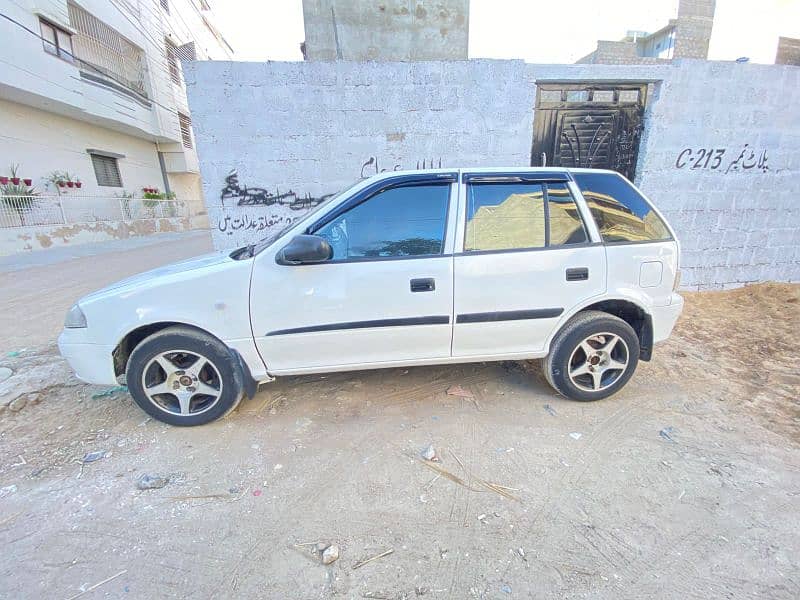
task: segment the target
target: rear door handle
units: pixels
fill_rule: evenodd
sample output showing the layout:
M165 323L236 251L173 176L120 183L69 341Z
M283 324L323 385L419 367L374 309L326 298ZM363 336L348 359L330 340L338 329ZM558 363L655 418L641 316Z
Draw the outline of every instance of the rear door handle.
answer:
M589 276L589 272L588 268L570 268L566 269L566 281L575 281L588 280Z
M411 292L429 292L435 290L435 278L418 278L410 280L410 288Z

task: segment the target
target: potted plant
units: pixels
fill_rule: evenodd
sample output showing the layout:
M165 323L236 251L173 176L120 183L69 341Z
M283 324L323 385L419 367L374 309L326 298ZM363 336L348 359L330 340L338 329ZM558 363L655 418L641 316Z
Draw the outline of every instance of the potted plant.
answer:
M72 188L74 187L74 183L72 180L68 180L66 183L66 184L68 188Z
M9 177L7 176L0 176L0 185L5 185L9 183Z
M30 187L32 184L32 179L30 178L24 178L23 181L24 185Z
M39 192L27 185L21 185L18 183L14 183L15 178L19 182L20 178L16 176L18 165L11 165L11 178L1 178L7 181L0 186L0 202L11 210L17 213L22 226L26 225L25 219L27 214L31 212L38 202L37 197Z
M18 177L12 176L11 179L11 183L16 186L20 184L20 178Z
M75 186L76 188L80 188L82 187L82 183L79 178L76 178L75 182Z

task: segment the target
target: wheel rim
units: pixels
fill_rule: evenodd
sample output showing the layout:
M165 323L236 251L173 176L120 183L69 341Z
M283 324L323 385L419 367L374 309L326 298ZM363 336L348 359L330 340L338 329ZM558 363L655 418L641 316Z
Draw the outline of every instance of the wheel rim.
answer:
M615 384L623 375L626 371L630 360L628 346L620 336L610 333L599 333L586 338L573 350L568 365L569 378L573 384L581 390L595 392L604 390Z
M211 360L199 353L185 350L174 350L157 354L147 364L142 373L141 381L144 392L149 401L159 409L170 414L182 416L192 416L206 412L218 403L222 395L223 385L219 371Z

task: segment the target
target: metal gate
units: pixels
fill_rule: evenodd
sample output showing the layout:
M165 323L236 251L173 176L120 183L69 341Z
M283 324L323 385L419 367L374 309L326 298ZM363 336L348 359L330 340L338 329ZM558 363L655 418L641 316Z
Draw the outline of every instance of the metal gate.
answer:
M632 180L634 177L647 90L647 84L567 84L550 83L537 85L537 96L534 117L534 133L531 157L531 166L552 166L602 168L615 170Z

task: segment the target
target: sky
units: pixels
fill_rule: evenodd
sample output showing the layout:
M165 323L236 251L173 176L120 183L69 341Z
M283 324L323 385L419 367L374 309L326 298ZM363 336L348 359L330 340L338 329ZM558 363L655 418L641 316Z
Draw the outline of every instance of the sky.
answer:
M593 50L598 39L618 40L629 30L656 31L677 15L677 0L470 0L469 58L519 58L536 63L572 63ZM216 22L235 52L235 59L252 61L275 60L302 60L300 45L304 38L302 0L216 0L213 5ZM714 27L709 52L711 60L734 60L745 55L753 62L773 64L779 35L800 38L800 0L717 0Z

